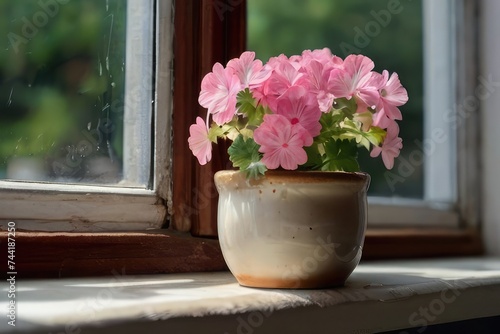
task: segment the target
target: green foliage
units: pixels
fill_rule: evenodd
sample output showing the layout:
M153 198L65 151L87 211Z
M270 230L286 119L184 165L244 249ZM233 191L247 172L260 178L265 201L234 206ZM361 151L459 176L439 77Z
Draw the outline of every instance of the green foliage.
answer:
M356 144L349 140L336 140L332 139L328 141L324 144L325 152L325 157L324 164L321 169L324 171L337 171L356 172L360 170L359 165L357 161L357 148Z
M260 161L262 156L258 151L260 147L252 138L244 139L242 135L239 135L233 142L228 151L230 158L230 160L233 164L233 166L240 168L241 171L245 173L247 177L252 178L256 178L260 175L263 175L267 169L264 164Z
M237 102L236 106L239 112L249 115L253 114L255 112L256 108L256 104L252 94L248 88L246 88L238 93L237 96Z
M302 170L321 170L323 165L324 165L323 158L319 150L320 145L313 143L313 145L308 147L304 148L307 154L308 159L306 163L299 168Z
M238 93L237 98L237 107L239 111L247 118L247 122L246 126L255 127L261 124L265 113L265 109L262 105L256 106L256 102L251 92L246 87L246 89Z

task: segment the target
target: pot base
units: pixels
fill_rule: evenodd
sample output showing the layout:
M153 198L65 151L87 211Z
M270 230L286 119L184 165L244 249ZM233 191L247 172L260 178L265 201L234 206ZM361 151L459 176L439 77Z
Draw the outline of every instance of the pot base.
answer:
M283 289L316 289L338 287L343 286L346 282L341 278L336 280L326 279L307 279L303 280L293 279L277 279L265 277L258 277L247 275L235 275L238 282L241 286L256 288Z

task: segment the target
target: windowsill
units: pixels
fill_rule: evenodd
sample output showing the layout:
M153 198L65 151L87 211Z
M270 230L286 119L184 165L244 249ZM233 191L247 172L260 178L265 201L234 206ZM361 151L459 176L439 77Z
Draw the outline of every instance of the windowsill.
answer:
M15 329L22 332L105 333L167 333L295 333L299 332L320 333L331 333L334 327L336 333L370 333L500 315L500 259L484 258L464 258L460 259L446 259L368 262L360 264L348 280L345 287L325 290L268 290L240 287L228 272L135 276L126 276L116 268L114 277L43 280L22 280L21 272L17 274L16 289L17 318ZM0 332L12 329L5 318L0 324Z

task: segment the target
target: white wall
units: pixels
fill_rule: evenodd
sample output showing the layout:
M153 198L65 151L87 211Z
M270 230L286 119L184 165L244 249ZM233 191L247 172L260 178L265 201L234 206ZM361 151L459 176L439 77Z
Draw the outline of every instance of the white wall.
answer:
M500 0L481 0L480 33L480 74L485 77L491 76L492 80L498 84L491 96L482 103L482 126L483 162L483 231L487 252L491 254L500 255L500 18Z

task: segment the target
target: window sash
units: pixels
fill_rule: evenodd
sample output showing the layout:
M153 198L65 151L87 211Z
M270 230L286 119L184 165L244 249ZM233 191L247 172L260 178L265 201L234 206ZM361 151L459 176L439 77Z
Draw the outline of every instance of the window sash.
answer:
M168 218L166 205L170 191L170 177L169 170L170 158L171 72L173 54L172 45L173 28L172 23L172 1L136 0L129 0L127 12L127 40L125 122L124 182L117 185L108 185L64 184L16 181L0 181L0 229L6 229L8 221L15 221L18 229L52 231L142 230L162 227ZM153 152L152 148L152 131L155 135Z
M457 147L456 132L453 127L453 123L449 117L456 113L454 109L457 99L455 87L456 77L456 33L458 26L456 18L457 10L455 0L445 0L441 1L423 0L424 20L424 93L425 97L424 132L424 141L423 145L425 158L424 167L425 180L424 185L424 200L431 201L441 201L456 202L456 164L457 160L456 155Z
M474 97L477 86L476 26L477 14L477 5L474 0L448 0L440 1L424 0L425 39L424 62L425 105L426 111L424 122L424 139L429 147L423 151L425 158L424 167L425 179L423 200L379 198L369 198L369 224L373 227L403 227L407 226L422 227L436 227L477 228L479 223L479 152L477 107L470 110L466 121L460 114L467 98ZM442 141L436 140L437 132L439 138L446 138ZM449 113L449 117L445 117L444 112Z
M125 98L124 123L124 163L123 167L124 181L128 184L146 188L150 187L151 155L151 125L153 113L153 107L152 103L154 91L153 81L154 31L155 27L154 8L154 0L128 0L127 4L126 57Z

